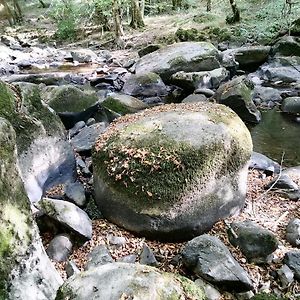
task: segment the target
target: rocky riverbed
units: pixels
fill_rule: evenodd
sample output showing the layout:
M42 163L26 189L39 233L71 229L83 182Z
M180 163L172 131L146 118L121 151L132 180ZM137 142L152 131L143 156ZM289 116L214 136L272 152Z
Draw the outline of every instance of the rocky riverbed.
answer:
M26 191L22 196L31 200L31 211L17 208L25 216L32 214L38 225L44 245L58 272L52 270L43 286L36 285L36 299L84 299L82 295L108 297L100 283L112 289L118 286L116 299L131 299L136 294L142 299L154 299L160 288L166 300L173 293L180 299L249 299L261 293L271 293L276 298L296 299L300 293L299 214L300 182L299 139L295 141L295 152L291 151L277 163L261 154L252 151L251 137L242 121L252 125L261 122L261 109L272 109L292 117L295 132L299 132L300 82L299 37L284 37L273 46L254 46L226 49L204 42L186 42L164 47L149 47L131 58L118 56L106 50L76 49L61 50L2 35L0 58L1 81L0 98L1 138L4 146L8 138L7 125L16 138L10 147L17 150L17 156L13 158L7 155L6 148L0 147L2 172L0 182L8 186L6 172L18 169ZM8 256L11 263L7 269L7 278L0 278L5 287L2 297L13 300L22 293L22 285L31 280L42 280L32 270L26 269L26 274L33 273L33 279L16 269L28 243L11 251L13 241L6 236L7 248L0 252ZM3 215L14 236L19 236L11 213ZM81 271L90 279L91 284L84 292L85 285L76 274ZM37 249L41 246L37 232L33 232ZM9 211L7 202L1 199L2 211ZM150 277L149 285L145 295L142 287ZM199 217L200 222L186 216L185 212ZM48 264L48 258L44 255L40 264ZM7 189L5 193L11 196L17 191ZM285 159L295 163L285 168ZM196 283L183 279L177 275L185 276ZM158 268L140 267L137 263ZM56 292L62 282L59 275L66 281ZM129 279L126 274L137 274ZM163 242L158 239L179 241ZM176 274L169 275L160 271Z

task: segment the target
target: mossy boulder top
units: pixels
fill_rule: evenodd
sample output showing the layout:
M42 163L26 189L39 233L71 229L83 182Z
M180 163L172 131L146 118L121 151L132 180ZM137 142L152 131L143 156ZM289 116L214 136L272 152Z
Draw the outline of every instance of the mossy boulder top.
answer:
M230 109L222 105L207 103L167 105L147 110L137 114L122 117L111 125L107 131L97 141L94 153L94 177L96 200L101 212L110 220L130 230L150 237L171 240L184 240L210 229L217 220L237 212L243 207L246 191L247 162L252 152L252 142L249 132L238 116Z
M87 90L82 90L72 85L64 85L62 86L58 86L46 87L43 92L43 98L46 103L53 109L57 112L79 112L83 111L87 109L96 103L98 99L96 94L94 91L86 89Z
M143 265L123 263L110 263L105 265L86 271L71 277L62 285L57 294L56 300L63 300L72 299L76 300L95 299L103 299L116 300L125 299L148 300L166 300L195 299L200 300L205 299L204 291L190 280L184 277L162 272L155 268Z
M218 50L210 43L206 42L183 42L167 46L144 56L137 61L136 66L136 74L139 75L151 72L158 73L164 81L168 82L171 75L179 71L191 72L198 71L206 71L215 69L220 67Z

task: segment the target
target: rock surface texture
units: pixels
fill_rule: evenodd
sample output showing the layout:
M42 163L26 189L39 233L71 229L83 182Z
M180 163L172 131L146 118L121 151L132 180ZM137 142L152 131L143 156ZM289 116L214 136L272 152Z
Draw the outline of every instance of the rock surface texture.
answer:
M94 153L94 178L96 202L104 216L115 223L139 234L154 238L173 240L184 240L210 229L215 222L221 218L238 213L243 206L245 198L246 188L247 165L252 151L252 145L250 135L244 124L234 112L222 105L208 103L192 104L166 105L138 114L121 118L110 127L97 141Z

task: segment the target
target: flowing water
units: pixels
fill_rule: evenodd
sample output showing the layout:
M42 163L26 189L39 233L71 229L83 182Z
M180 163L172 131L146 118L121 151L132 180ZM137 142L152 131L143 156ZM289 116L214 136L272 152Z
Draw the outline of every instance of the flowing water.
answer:
M262 112L262 121L254 127L249 128L253 141L254 150L263 154L280 163L283 154L283 166L293 166L300 165L300 123L296 121L296 117L292 117L286 114L273 110L272 110Z

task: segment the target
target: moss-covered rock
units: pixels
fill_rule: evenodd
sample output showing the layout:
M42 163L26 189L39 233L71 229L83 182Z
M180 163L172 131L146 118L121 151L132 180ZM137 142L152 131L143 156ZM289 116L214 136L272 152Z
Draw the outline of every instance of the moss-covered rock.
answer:
M75 162L74 155L70 146L65 140L64 129L59 117L50 111L48 107L42 103L39 87L37 85L28 83L21 83L17 85L8 85L0 81L0 117L3 117L10 121L16 133L16 139L18 151L18 160L22 179L25 185L27 193L32 201L36 201L40 199L44 189L51 185L66 181L73 177L75 166Z
M252 90L253 88L250 82L247 80L245 76L241 76L236 78L221 85L216 92L214 96L218 103L223 104L229 107L236 112L243 121L251 123L258 123L261 119L261 115L254 103L252 99Z
M153 52L144 56L137 61L136 66L136 74L139 75L151 72L157 73L162 78L164 82L168 82L171 75L179 71L193 72L194 71L203 71L212 70L220 66L218 59L218 51L211 43L205 42L183 42L170 45Z
M90 90L85 90L83 91L76 87L72 85L65 85L61 86L57 86L50 89L49 87L47 90L49 92L44 94L43 97L46 103L57 112L80 112L85 110L96 103L98 99L96 93Z
M96 200L101 212L110 220L132 231L155 238L174 240L187 239L207 230L219 219L239 211L244 204L246 189L247 162L250 157L252 149L251 137L246 127L234 112L222 105L206 103L193 104L166 105L121 119L111 126L97 142L94 154L94 176Z
M124 115L130 113L134 113L142 110L147 108L149 106L140 100L136 98L129 95L118 93L111 93L101 104L102 106L121 115Z
M110 263L81 273L70 278L62 285L57 294L56 300L65 300L69 299L76 300L81 300L94 298L116 300L126 298L140 300L174 300L187 299L200 300L205 299L203 291L192 281L184 277L162 272L155 268L138 264L116 263Z
M26 195L23 184L19 176L16 165L17 158L16 145L16 136L13 128L8 121L0 117L0 223L0 295L0 299L31 299L33 294L39 297L35 299L53 299L55 293L61 283L61 279L52 266L45 253L35 224L31 216L29 201Z

